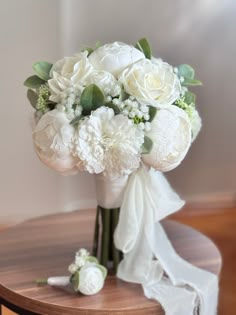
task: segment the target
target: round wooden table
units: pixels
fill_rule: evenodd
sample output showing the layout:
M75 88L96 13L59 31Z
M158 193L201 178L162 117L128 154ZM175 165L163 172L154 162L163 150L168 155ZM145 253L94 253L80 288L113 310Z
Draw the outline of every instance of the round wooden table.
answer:
M94 296L85 296L75 293L69 289L57 288L46 286L37 286L34 279L60 275L68 275L67 266L73 261L75 253L81 246L91 250L95 217L95 210L82 210L70 213L47 216L25 222L4 231L0 234L0 303L22 315L42 314L46 315L109 315L121 315L125 314L134 315L163 315L164 313L160 305L156 302L145 298L140 285L123 282L114 276L108 276L103 290ZM221 256L215 245L206 237L193 229L178 223L166 220L162 223L177 252L186 260L197 266L219 275L221 267Z

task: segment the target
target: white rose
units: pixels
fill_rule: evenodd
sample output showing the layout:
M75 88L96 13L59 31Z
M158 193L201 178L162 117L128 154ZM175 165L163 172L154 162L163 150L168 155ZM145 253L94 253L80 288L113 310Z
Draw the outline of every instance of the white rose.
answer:
M145 58L144 54L140 51L134 47L120 42L116 42L104 45L95 50L89 57L89 60L94 67L98 70L103 70L107 71L111 73L116 77L128 66L141 59Z
M129 67L123 71L119 79L124 86L127 93L134 96L142 103L153 106L159 108L165 107L172 104L175 100L179 98L181 91L181 85L179 80L177 76L174 72L172 66L164 62L160 59L153 59L152 61L147 59L142 59Z
M87 52L83 52L73 56L64 58L56 62L52 67L50 71L50 77L53 79L48 80L49 87L51 92L50 100L57 102L61 100L61 94L67 89L76 86L81 87L86 84L86 80L94 69L87 57L88 53Z
M80 269L79 276L79 285L78 290L82 293L86 295L92 295L97 293L103 288L104 284L104 276L101 270L96 264L86 264L85 266Z
M48 112L42 116L37 125L33 133L33 138L36 152L41 161L49 167L61 173L66 174L72 174L78 172L75 166L77 162L78 164L78 159L73 156L71 152L73 140L75 135L75 131L73 127L69 124L70 122L64 113L55 109Z
M200 117L198 112L195 108L191 114L190 120L192 129L192 143L195 140L198 135L199 131L200 132L202 125L201 117Z
M157 111L156 115L151 123L151 131L145 134L153 140L153 146L151 152L148 154L143 154L142 159L144 163L158 170L163 172L172 170L179 165L184 158L191 144L191 126L189 118L187 114L181 109L173 105L172 105L167 108L164 108Z

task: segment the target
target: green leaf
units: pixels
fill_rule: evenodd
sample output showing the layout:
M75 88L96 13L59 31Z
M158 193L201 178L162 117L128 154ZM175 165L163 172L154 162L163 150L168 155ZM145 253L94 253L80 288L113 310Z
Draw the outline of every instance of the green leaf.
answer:
M93 256L88 256L86 260L91 263L99 264L99 262L97 258Z
M144 53L144 54L147 59L151 59L152 53L151 54L151 49L149 41L145 38L140 39L136 44L135 47Z
M196 100L196 95L194 93L187 91L184 95L184 99L185 103L189 105L191 104L195 104Z
M103 105L104 105L105 99L104 95L100 88L96 85L94 84L92 84L88 86L83 90L80 101L80 104L83 108L83 114L88 115L90 114L92 110L95 110Z
M149 106L149 115L150 117L149 122L151 122L154 118L157 112L157 108L153 107L154 106Z
M27 92L27 97L30 103L34 109L37 109L37 106L38 94L34 91L30 89L28 89Z
M75 124L79 123L79 121L83 118L85 117L81 115L76 117L70 122L71 125L75 125Z
M182 85L187 86L197 86L202 85L202 82L198 80L194 79L189 79L185 78L183 83L182 84Z
M101 271L103 275L104 281L107 275L107 270L104 266L100 265L97 265L97 266Z
M182 64L177 67L178 69L178 76L181 77L181 76L187 79L194 79L195 73L194 69L189 65L187 64Z
M122 87L121 89L120 100L123 101L129 98L130 95L126 92L123 86Z
M142 146L142 154L146 154L150 153L151 150L153 146L153 142L149 137L145 136L144 137L144 142Z
M36 89L40 87L41 85L46 83L46 81L42 79L35 75L31 76L24 81L24 84L27 88L28 87L32 89Z
M80 51L83 52L87 51L88 53L88 57L94 50L94 49L90 47L86 47Z
M42 79L43 80L47 81L50 77L49 74L52 67L52 64L44 61L40 62L38 62L33 64L33 68L38 77Z
M119 107L111 102L107 103L104 105L114 110L114 113L117 114L115 115L120 114L120 110Z
M79 271L77 271L71 276L70 281L73 287L76 292L79 290Z

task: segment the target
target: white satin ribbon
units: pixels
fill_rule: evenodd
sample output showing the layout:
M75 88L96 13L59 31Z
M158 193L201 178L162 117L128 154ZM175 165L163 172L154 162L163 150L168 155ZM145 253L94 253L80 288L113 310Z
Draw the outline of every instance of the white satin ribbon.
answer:
M121 207L119 222L115 232L115 245L124 253L124 257L119 266L117 276L125 281L142 284L145 296L150 299L154 299L160 303L164 309L166 315L215 315L217 311L218 283L218 277L211 273L196 267L183 260L175 251L159 221L182 207L184 203L172 189L162 173L152 170L147 171L142 167L131 175L125 188L123 200Z

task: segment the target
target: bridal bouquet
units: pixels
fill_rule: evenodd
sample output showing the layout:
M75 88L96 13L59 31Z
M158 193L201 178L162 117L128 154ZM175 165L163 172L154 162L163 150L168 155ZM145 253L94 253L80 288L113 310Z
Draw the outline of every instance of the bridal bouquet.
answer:
M189 91L189 87L202 84L195 77L194 69L185 63L175 67L152 55L149 43L144 37L133 46L118 42L98 46L94 49L88 48L72 56L66 57L52 64L47 62L37 62L32 66L36 74L26 79L25 84L28 88L27 96L35 111L35 128L32 133L36 154L43 163L62 174L68 175L83 171L95 174L98 206L95 224L93 251L92 255L97 257L100 250L100 262L74 270L71 279L75 289L86 294L97 293L103 286L103 282L106 275L102 274L100 264L108 268L112 262L118 278L129 282L141 284L146 297L154 299L162 304L166 315L216 315L218 284L217 276L193 266L177 255L159 221L180 209L184 203L172 189L162 173L173 169L181 163L201 128L201 120L195 105L195 95ZM95 272L101 279L95 283L92 279Z
M51 168L63 174L74 174L78 171L87 171L92 174L102 174L112 180L130 174L140 167L140 162L161 171L168 171L176 167L184 158L192 142L196 138L201 126L201 120L195 106L195 95L188 90L189 86L202 84L195 77L193 68L185 64L173 67L159 58L153 58L150 46L146 39L141 39L134 47L123 43L117 42L100 46L95 49L87 48L79 53L64 58L52 64L47 62L38 62L33 65L35 74L27 79L24 84L29 88L27 94L29 100L35 111L36 128L33 132L33 139L36 152L41 161Z

